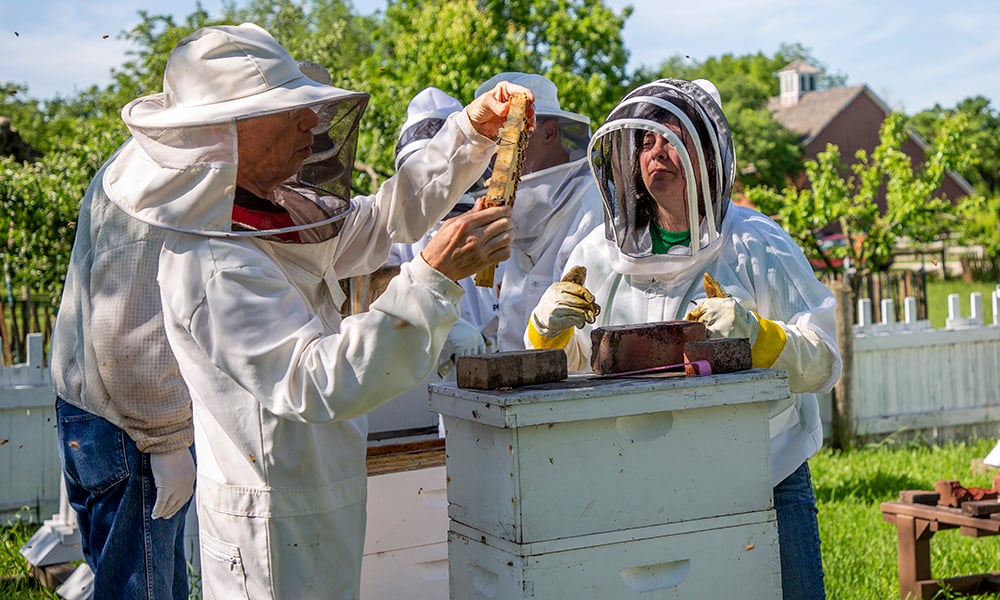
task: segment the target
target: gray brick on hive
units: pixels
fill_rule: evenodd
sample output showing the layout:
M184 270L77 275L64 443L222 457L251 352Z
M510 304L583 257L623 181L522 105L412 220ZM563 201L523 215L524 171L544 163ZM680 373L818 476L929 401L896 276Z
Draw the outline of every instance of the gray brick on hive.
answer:
M699 341L687 342L684 347L685 362L691 362L699 360L705 360L709 362L713 373L732 373L752 368L752 356L751 347L747 338L715 338Z
M566 379L568 375L567 357L563 349L529 349L458 357L456 367L457 386L461 388L491 390L549 383Z

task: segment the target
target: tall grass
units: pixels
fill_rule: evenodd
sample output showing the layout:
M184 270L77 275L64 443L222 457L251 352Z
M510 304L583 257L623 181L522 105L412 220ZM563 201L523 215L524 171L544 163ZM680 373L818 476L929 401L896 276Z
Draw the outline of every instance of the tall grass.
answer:
M4 600L59 600L60 598L54 591L44 588L32 576L29 571L29 566L20 553L20 549L30 538L38 528L38 523L31 523L29 518L22 521L15 518L6 527L0 527L0 597Z

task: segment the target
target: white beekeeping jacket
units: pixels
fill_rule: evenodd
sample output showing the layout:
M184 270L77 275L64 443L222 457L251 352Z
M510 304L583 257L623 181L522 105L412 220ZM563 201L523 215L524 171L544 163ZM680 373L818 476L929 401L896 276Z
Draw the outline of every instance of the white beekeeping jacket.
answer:
M217 561L202 560L202 570L218 569L223 577L238 556L267 557L267 572L262 574L276 598L320 596L335 588L349 599L359 571L364 536L366 413L421 382L433 368L457 315L462 289L418 258L408 263L366 313L342 318L339 311L345 299L338 280L380 267L399 233L414 233L435 223L460 194L449 192L449 179L436 176L449 170L457 181L478 178L494 148L488 140L471 141L468 121L462 112L446 126L438 145L431 145L434 161L403 169L372 197L354 198L337 236L327 241L295 244L259 238L232 238L173 232L165 240L159 275L167 330L183 373L192 388L198 461L199 519L214 525L202 528L202 545L216 548ZM213 596L222 598L241 591L242 578L222 577L228 584ZM261 588L250 597L271 597ZM409 210L397 210L404 200ZM269 555L268 547L282 550Z
M635 88L613 111L591 139L589 161L605 205L605 227L593 231L570 254L567 266L581 265L587 268L586 286L602 309L596 323L575 330L566 350L571 371L590 369L592 327L680 320L706 296L702 281L707 271L743 306L780 326L787 338L784 346L771 368L787 370L791 397L769 406L772 449L772 484L781 482L821 447L823 435L816 393L831 390L841 373L841 361L835 340L835 302L832 292L817 280L808 261L792 238L772 220L753 210L733 205L728 197L734 180L735 158L730 131L713 86L685 81L664 79ZM665 137L677 150L685 170L687 201L686 211L691 233L690 244L674 246L665 254L653 253L648 226L642 224L640 198L647 193L635 167L642 140L648 131ZM684 140L663 124L671 119L680 124Z
M814 392L829 392L840 376L841 364L835 341L835 301L831 292L816 279L807 260L787 233L768 219L748 208L730 205L718 243L704 251L683 270L672 263L663 273L651 273L647 262L641 274L622 272L620 266L608 260L614 243L606 239L603 230L595 230L574 251L567 264L583 265L588 269L587 286L603 309L595 324L576 330L566 350L571 370L590 370L590 333L593 327L683 319L691 307L704 298L703 273L708 272L747 309L780 323L787 336L786 345L771 368L788 370L791 400L771 405L772 469L773 484L779 483L821 447L823 436L818 403Z

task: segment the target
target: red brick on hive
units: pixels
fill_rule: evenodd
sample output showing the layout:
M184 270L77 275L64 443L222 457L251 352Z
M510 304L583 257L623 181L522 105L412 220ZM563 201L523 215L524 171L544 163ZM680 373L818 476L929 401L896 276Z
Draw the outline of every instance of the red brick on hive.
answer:
M709 362L713 374L731 373L746 370L752 368L752 351L748 338L714 338L701 341L687 342L684 347L685 362L704 360ZM685 370L691 370L690 366Z
M563 349L528 349L458 357L456 364L457 387L471 389L492 390L541 384L564 380L568 377L567 355Z
M598 327L591 331L592 352L591 357L591 368L596 375L605 375L633 371L642 369L683 363L685 343L707 340L707 330L704 324L696 321L675 320L648 323Z

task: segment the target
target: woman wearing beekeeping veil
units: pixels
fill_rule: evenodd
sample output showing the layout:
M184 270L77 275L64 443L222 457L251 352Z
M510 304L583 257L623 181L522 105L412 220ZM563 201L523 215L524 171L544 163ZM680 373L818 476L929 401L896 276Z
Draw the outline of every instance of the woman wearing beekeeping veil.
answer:
M369 96L312 80L265 30L248 24L203 28L180 42L167 62L163 93L136 99L122 110L133 136L106 168L103 183L111 200L134 218L168 230L159 261L158 279L167 336L192 399L198 471L197 498L203 591L208 598L357 598L365 527L367 412L421 381L431 370L457 314L462 290L455 282L509 255L511 225L509 208L476 209L447 222L365 313L341 318L344 296L338 280L376 270L386 259L392 242L413 242L440 220L483 172L493 152L511 93L525 90L503 82L487 97L453 114L425 150L425 160L405 166L372 197L349 197L358 123Z
M823 598L824 591L815 502L807 461L821 447L823 434L815 392L830 390L840 375L841 363L835 341L835 303L831 292L816 279L807 260L789 235L770 219L754 210L732 204L730 196L735 170L733 140L716 88L711 82L663 79L636 88L621 101L591 139L589 161L605 203L605 228L594 231L574 249L566 266L584 265L588 272L585 286L559 281L548 288L533 312L524 339L533 348L565 348L571 370L590 368L590 330L594 327L692 318L704 322L711 337L749 338L754 366L788 370L791 400L771 407L772 479L779 534L783 589L785 598ZM728 297L707 298L702 281L707 271L720 283Z

